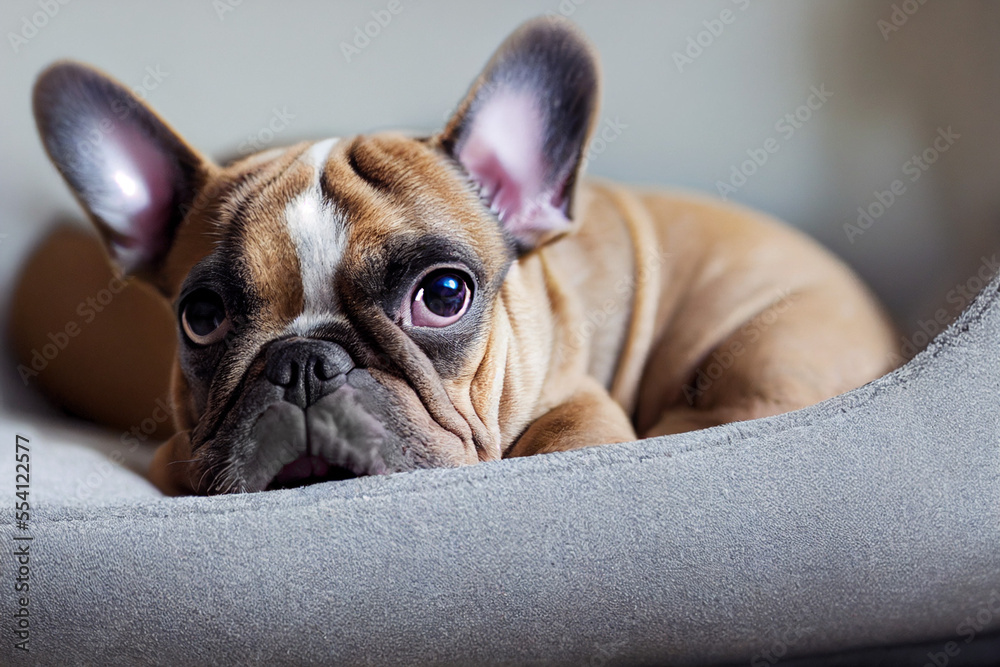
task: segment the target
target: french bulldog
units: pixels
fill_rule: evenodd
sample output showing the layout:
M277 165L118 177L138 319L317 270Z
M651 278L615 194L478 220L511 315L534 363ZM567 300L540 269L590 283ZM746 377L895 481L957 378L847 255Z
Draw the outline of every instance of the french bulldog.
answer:
M248 492L430 467L451 467L670 434L795 410L859 386L891 369L893 326L869 291L844 265L803 234L757 212L694 194L645 191L580 177L598 109L599 77L595 52L568 21L544 18L524 24L501 45L444 127L431 137L387 133L323 139L259 153L220 167L191 147L127 88L91 67L60 61L41 74L34 92L34 114L48 154L99 231L108 255L121 274L142 281L172 306L179 343L171 384L175 433L155 454L150 479L169 494Z

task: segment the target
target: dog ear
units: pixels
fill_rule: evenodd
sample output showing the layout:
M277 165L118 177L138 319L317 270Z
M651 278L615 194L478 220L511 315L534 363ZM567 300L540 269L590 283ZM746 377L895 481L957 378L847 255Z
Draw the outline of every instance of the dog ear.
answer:
M599 99L599 76L596 55L574 26L566 19L545 17L529 21L512 34L497 50L438 138L439 146L459 162L477 186L485 204L493 210L522 253L571 228L572 199L582 157L593 126Z
M98 228L110 254L124 273L146 278L154 274L171 247L174 236L188 206L207 179L209 162L195 152L126 87L100 72L82 64L64 61L45 69L36 82L33 97L34 116L46 151Z

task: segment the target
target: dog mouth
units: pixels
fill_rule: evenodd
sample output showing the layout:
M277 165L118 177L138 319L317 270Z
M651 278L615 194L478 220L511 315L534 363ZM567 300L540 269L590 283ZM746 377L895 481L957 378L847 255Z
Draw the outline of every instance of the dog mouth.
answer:
M247 463L247 490L272 490L293 488L331 481L342 481L358 477L386 474L387 468L380 451L385 440L385 432L378 420L359 405L354 390L345 388L321 399L306 409L284 401L273 404L258 418L251 437L255 444L255 453Z
M340 481L373 474L380 474L385 471L378 471L368 470L354 466L332 463L321 456L313 455L305 455L283 466L264 490L270 490L294 488L329 481Z

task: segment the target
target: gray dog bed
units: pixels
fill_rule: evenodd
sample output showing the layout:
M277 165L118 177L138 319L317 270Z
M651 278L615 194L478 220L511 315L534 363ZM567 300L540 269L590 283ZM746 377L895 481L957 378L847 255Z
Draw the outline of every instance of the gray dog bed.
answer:
M10 510L0 517L5 553L30 533L30 654L14 649L13 559L4 556L1 663L58 665L319 664L645 664L986 665L1000 663L1000 332L999 282L995 279L961 318L907 366L860 389L796 413L677 436L447 470L430 470L241 496L166 499L137 476L84 447L32 440L31 530L17 530ZM13 456L7 454L0 469L4 480L14 480Z

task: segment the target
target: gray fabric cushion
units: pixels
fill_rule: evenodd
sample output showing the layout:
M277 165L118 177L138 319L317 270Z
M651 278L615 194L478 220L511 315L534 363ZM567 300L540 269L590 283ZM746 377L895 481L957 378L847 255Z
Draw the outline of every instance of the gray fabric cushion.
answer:
M858 390L797 413L672 437L448 470L430 470L241 496L169 499L158 497L140 477L118 469L81 501L73 491L101 462L92 451L32 439L31 653L13 650L11 559L4 557L0 662L7 664L480 664L730 663L814 665L932 663L929 653L951 664L994 664L1000 648L1000 404L1000 306L996 279L958 321L906 367ZM0 516L0 537L8 554L15 528L10 510ZM12 489L12 456L4 455L0 475Z

